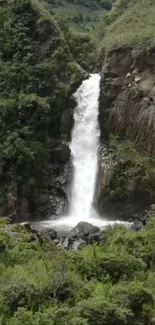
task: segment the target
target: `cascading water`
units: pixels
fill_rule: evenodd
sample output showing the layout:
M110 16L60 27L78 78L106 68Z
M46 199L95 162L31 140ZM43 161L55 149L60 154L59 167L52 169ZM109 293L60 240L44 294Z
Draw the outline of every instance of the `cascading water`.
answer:
M83 81L83 82L77 91L74 96L76 100L77 105L74 111L74 124L70 146L72 158L73 172L73 179L71 189L71 194L69 200L69 211L68 215L55 220L49 220L41 222L39 226L46 227L51 227L64 232L77 225L78 222L82 221L86 221L103 228L108 224L116 223L116 221L111 221L111 222L99 217L93 206L93 201L95 192L97 172L98 170L98 160L99 142L100 132L98 120L98 103L100 88L100 76L97 74L92 74L89 79Z
M100 133L98 119L98 103L100 88L100 76L97 74L92 74L89 79L85 80L77 91L74 96L76 99L77 105L74 111L74 125L72 133L72 138L70 146L72 156L73 172L74 173L73 180L71 195L69 215L72 219L73 217L76 222L82 221L81 220L89 222L92 215L94 215L93 202L96 179L98 167L98 161L99 139Z

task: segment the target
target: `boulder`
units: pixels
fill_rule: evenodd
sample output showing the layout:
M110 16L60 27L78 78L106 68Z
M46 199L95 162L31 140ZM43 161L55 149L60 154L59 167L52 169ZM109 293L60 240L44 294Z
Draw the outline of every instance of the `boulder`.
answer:
M99 243L101 238L101 233L100 232L96 232L96 233L89 234L88 239L88 243Z
M73 235L84 236L82 235L86 236L89 236L90 234L99 233L100 233L100 228L89 223L85 222L79 222L76 227L75 227L71 230L71 234Z
M72 246L72 250L76 251L79 250L80 250L86 246L86 241L80 238L79 239L74 241Z
M23 222L19 224L21 225L20 226L21 228L26 230L30 232L32 231L32 228L29 222Z
M45 228L47 229L42 229L40 232L42 236L43 237L49 240L55 240L57 237L57 233L54 229L50 228Z
M131 230L137 232L141 230L142 230L143 226L143 223L140 221L135 221L131 227Z
M66 237L63 243L64 248L69 249L70 248L70 244L71 244L70 238L68 238Z

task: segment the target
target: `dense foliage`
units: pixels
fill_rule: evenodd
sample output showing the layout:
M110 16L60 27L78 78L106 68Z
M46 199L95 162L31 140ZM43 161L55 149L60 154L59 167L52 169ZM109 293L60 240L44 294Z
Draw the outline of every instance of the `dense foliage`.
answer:
M1 257L0 264L0 324L5 325L115 325L132 325L130 324L143 325L154 324L155 274L155 225L154 221L150 221L144 230L138 233L134 233L120 225L109 228L103 232L102 239L102 243L98 246L91 245L85 248L80 252L71 252L56 248L53 243L42 238L38 239L34 233L29 232L22 226L13 226L1 224L0 233L0 253Z
M67 100L81 76L81 69L73 59L63 36L52 16L39 2L27 0L19 0L9 1L3 1L0 10L0 113L0 149L1 153L0 158L0 201L5 200L5 194L10 183L15 179L18 186L18 192L28 197L36 196L33 190L41 186L45 171L45 163L46 159L45 146L46 138L52 136L60 139L60 123L62 113L66 106Z
M46 0L50 6L52 11L58 14L61 18L65 18L69 26L71 31L75 30L76 31L80 31L88 33L92 32L96 27L98 25L98 21L103 19L107 11L111 10L112 6L112 5L115 0Z
M60 27L62 29L68 44L72 55L73 57L80 66L84 69L89 72L92 72L93 70L96 66L96 43L95 41L90 34L72 31L69 27L69 25L65 18L64 19L61 15L57 15L56 17Z

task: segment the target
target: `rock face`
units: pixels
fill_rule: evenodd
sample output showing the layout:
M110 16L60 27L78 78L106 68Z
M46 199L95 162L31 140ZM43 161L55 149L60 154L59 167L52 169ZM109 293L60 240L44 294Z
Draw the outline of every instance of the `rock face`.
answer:
M155 52L152 48L148 53L143 53L135 58L133 49L119 49L109 54L109 56L104 65L102 71L101 91L100 110L100 122L102 134L103 136L105 131L112 132L119 135L124 139L129 139L137 143L140 149L143 150L153 157L155 156L155 112L154 108L155 102Z
M146 52L141 50L139 53L130 48L119 48L110 52L103 65L101 83L100 108L100 119L101 135L104 143L106 140L109 144L109 136L111 133L120 137L120 140L129 140L136 144L137 148L140 152L153 158L155 157L155 50L151 49ZM139 173L140 165L133 168L132 162L123 159L117 160L115 152L111 151L106 156L102 154L101 162L99 193L99 204L101 212L112 209L112 215L119 210L123 218L131 216L137 218L137 212L141 214L150 202L147 195L148 190L147 185L143 187ZM115 202L111 201L106 204L105 198L107 197L110 189L116 188L115 184L118 180L125 184L128 194L128 199L124 198L120 200L115 197ZM121 193L117 193L119 197Z
M134 162L127 156L126 158L119 156L113 148L108 149L101 154L101 162L99 180L99 191L98 204L101 215L105 215L113 219L131 220L140 219L142 220L146 210L152 202L155 196L155 194L153 198L154 189L154 185L153 184L149 186L145 182L145 176L148 172L145 172L145 168L140 168L139 164ZM149 187L152 192L151 196L149 193Z

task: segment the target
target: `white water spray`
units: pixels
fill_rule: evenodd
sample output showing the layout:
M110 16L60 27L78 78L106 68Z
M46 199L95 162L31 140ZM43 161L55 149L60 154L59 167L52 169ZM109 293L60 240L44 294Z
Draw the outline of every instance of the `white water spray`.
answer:
M73 178L71 192L69 212L68 216L64 216L58 219L44 221L39 223L40 227L51 227L61 231L66 231L77 225L78 222L82 221L86 221L98 226L102 229L108 224L121 223L125 223L118 221L107 221L104 217L100 218L93 206L94 195L95 193L96 180L98 169L98 160L99 142L100 132L98 120L99 93L100 91L100 76L97 74L92 74L89 79L85 80L81 85L75 94L77 105L74 111L74 124L72 134L72 139L70 145L73 168Z
M72 156L73 170L74 175L73 180L71 195L69 216L73 218L77 222L82 221L80 220L90 222L91 217L94 215L93 202L95 189L96 179L98 168L98 159L99 141L100 133L98 119L98 104L100 88L100 76L97 74L92 74L89 79L85 80L77 91L74 96L76 99L77 105L74 111L74 125L72 133L72 138L70 146Z

